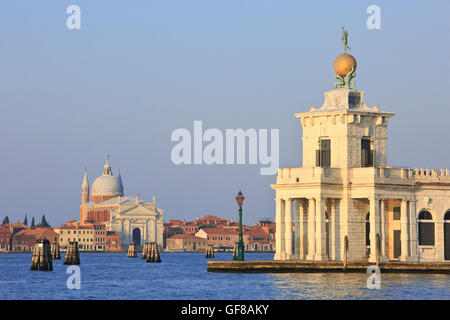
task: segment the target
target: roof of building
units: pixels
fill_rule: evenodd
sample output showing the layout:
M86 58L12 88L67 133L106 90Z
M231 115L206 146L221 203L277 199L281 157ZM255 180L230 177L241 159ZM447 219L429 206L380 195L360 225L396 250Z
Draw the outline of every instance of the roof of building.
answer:
M204 228L200 229L202 230L207 234L238 234L238 230L237 230L230 228L222 228L218 227L220 228Z
M33 236L40 235L42 236L52 234L50 235L58 234L51 228L38 228L34 229L30 229L22 230L17 233L16 233L14 237L19 236Z
M174 239L192 239L201 240L205 240L205 239L198 237L192 234L177 234L172 236L168 238L167 239L167 240Z
M86 224L68 224L55 228L56 229L65 229L76 230L80 229L81 230L86 229L94 229L94 228L93 224L89 223L84 223Z

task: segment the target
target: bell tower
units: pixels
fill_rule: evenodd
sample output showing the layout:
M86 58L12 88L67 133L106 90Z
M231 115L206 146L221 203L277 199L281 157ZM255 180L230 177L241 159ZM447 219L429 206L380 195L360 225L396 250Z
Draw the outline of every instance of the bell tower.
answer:
M89 194L89 184L86 168L85 170L83 180L81 188L81 204L84 204L89 202L90 195Z

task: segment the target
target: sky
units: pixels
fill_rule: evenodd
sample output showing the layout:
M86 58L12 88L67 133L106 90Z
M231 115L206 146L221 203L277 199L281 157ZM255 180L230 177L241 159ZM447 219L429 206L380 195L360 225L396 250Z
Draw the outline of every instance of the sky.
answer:
M332 90L335 81L332 66L334 58L342 52L341 26L348 30L350 52L358 61L356 88L364 91L366 105L395 113L389 124L388 161L390 165L414 168L450 168L450 155L448 122L450 115L450 1L348 1L246 0L98 1L78 0L26 1L16 0L0 2L0 182L1 220L6 215L13 221L44 215L53 227L79 217L81 183L86 166L90 183L101 175L106 155L110 154L113 173L120 169L126 195L135 196L151 201L155 195L159 206L164 210L164 219L190 219L207 214L237 219L236 193L241 189L246 197L243 210L243 223L250 224L261 218L275 218L274 192L270 187L277 175L260 175L260 165L174 165L170 156L175 143L169 138L175 129L184 128L192 132L194 120L202 120L204 129L280 129L280 167L301 167L301 126L294 114L322 105L324 91ZM81 8L81 30L70 30L66 27L67 7L74 4ZM381 8L381 30L369 30L366 25L368 6L374 4Z

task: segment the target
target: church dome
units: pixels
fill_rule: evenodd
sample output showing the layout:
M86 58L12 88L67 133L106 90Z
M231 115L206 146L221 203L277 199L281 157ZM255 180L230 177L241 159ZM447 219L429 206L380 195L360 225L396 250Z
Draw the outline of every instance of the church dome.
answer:
M92 195L113 195L122 196L123 194L123 187L118 178L112 175L103 175L95 179L95 180L92 185L91 192Z
M104 195L123 196L123 186L119 172L119 177L115 177L112 173L111 168L109 164L109 157L107 157L102 176L99 177L92 182L91 193L93 195Z

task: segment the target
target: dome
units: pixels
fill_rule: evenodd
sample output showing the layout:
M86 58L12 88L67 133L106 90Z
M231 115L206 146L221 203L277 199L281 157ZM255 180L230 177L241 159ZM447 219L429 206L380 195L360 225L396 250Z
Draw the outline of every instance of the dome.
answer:
M336 73L340 76L344 77L351 71L352 67L352 65L354 65L354 69L356 72L357 64L356 60L352 55L345 53L343 53L336 57L335 61L334 59L333 67Z
M123 196L123 187L121 183L118 178L112 175L103 175L94 180L92 185L91 192L92 195L108 195Z
M91 187L91 195L102 195L123 196L123 187L122 182L119 171L119 177L115 177L112 172L109 162L109 157L108 155L104 168L103 175L94 180Z

